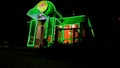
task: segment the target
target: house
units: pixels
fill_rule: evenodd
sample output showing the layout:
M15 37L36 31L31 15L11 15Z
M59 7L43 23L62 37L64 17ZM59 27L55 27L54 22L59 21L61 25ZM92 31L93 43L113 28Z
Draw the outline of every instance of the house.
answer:
M55 43L67 44L65 43L71 44L76 43L82 41L83 38L86 37L86 32L89 31L89 36L95 37L94 32L92 28L90 20L87 16L83 15L74 16L68 17L63 17L56 9L54 5L51 1L40 1L37 5L28 11L27 15L30 17L31 17L31 21L29 21L30 25L28 38L27 47L39 48L42 47L50 47Z

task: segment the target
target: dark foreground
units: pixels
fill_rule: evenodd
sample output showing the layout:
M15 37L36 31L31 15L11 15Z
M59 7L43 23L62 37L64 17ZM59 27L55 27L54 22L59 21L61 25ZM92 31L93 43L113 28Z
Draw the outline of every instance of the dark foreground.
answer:
M63 48L55 49L52 48L48 49L33 49L17 48L0 48L0 68L116 68L116 65L118 64L112 64L118 61L117 56L111 52L105 51L107 52L100 52L104 50L100 50L100 51L94 49L92 52L90 49L80 49L82 50L76 49L65 49L67 48L61 49ZM115 57L110 57L113 56Z

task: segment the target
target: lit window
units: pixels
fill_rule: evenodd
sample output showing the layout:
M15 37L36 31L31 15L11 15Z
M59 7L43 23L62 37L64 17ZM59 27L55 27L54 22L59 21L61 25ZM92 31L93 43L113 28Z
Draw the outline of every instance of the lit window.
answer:
M75 28L75 25L72 25L72 28Z

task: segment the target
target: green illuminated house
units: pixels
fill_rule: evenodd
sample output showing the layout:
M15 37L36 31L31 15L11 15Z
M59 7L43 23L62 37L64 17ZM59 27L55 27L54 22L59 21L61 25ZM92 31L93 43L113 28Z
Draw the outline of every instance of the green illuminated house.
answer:
M51 1L40 1L37 5L28 11L27 15L30 17L31 17L30 25L28 38L27 47L38 48L46 45L46 47L48 47L53 46L50 44L53 44L55 42L64 44L67 43L71 44L76 43L82 41L82 38L87 36L85 34L86 30L84 28L84 24L85 22L88 26L90 30L91 34L94 37L95 36L90 22L89 18L84 15L74 16L68 17L64 17L58 12L57 11L54 5Z

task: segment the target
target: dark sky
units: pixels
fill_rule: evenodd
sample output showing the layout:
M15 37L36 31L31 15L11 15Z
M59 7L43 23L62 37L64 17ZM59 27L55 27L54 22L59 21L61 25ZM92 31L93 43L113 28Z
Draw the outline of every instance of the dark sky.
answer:
M90 17L91 20L95 29L97 36L98 37L102 39L106 37L106 38L110 38L109 34L110 35L113 34L114 28L112 28L113 22L117 22L117 18L120 17L119 8L119 2L115 1L116 0L112 1L96 0L51 0L55 5L59 12L64 16L72 16L72 11L75 10L73 11L77 14L75 15L80 15L84 14ZM27 21L30 19L26 14L29 10L30 9L36 5L40 0L17 0L13 1L3 1L2 3L6 4L4 5L6 6L2 5L2 13L4 13L2 21L3 23L2 22L0 26L1 33L2 33L0 37L1 37L0 40L7 40L13 44L20 44L18 45L26 44L27 37L28 31L29 24L28 26ZM115 27L114 25L113 27Z

